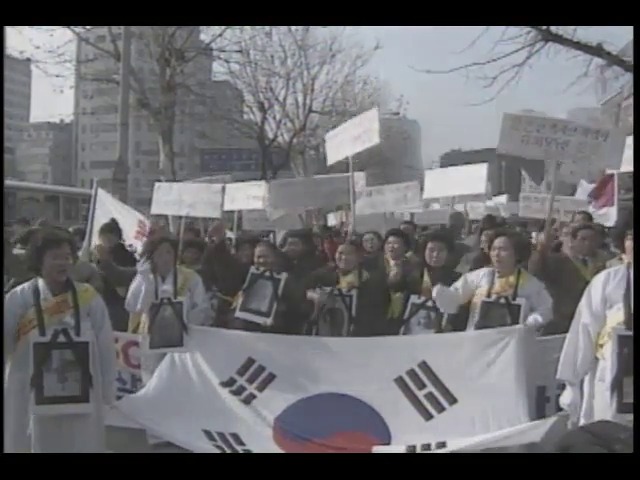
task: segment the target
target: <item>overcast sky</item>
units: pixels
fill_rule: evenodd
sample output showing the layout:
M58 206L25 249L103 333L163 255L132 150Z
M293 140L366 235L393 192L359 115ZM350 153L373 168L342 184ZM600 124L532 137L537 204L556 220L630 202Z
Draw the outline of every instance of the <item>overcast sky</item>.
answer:
M561 117L571 108L596 106L595 87L588 82L567 90L567 86L585 69L583 63L562 58L540 59L533 64L520 83L511 87L492 102L481 106L469 106L491 96L493 91L484 90L478 81L460 74L440 75L427 75L415 72L411 67L438 69L464 64L484 58L494 41L491 35L481 40L471 49L461 52L483 27L353 27L354 33L367 43L378 40L382 47L371 65L372 71L382 77L397 95L402 94L409 103L408 116L419 120L422 130L423 157L428 165L444 152L454 148L471 149L496 146L502 113L530 109ZM36 69L33 76L32 103L32 120L37 121L71 117L73 96L70 90L60 91L61 82L48 78ZM633 26L605 26L601 27L584 27L589 39L604 42L614 50L623 46L633 35ZM8 32L8 48L29 52L29 44L24 35ZM36 40L43 43L43 37Z

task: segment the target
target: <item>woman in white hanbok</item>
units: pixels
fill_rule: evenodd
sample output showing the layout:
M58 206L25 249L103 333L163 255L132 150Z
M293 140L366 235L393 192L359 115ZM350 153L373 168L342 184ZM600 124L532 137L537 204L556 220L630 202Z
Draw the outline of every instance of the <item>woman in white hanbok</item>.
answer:
M563 409L569 412L572 422L581 425L600 420L611 420L623 423L632 422L632 415L617 412L616 403L613 393L613 381L615 377L617 357L614 347L614 336L624 330L633 333L633 231L632 226L624 229L623 240L619 240L617 247L624 252L625 263L607 269L595 276L586 289L579 304L565 341L558 365L557 378L565 383L566 387L560 399L560 404Z
M445 313L456 313L459 307L470 302L470 309L467 330L474 330L478 321L483 299L494 300L498 298L505 298L512 302L516 299L522 303L522 323L539 329L552 319L552 300L543 283L530 274L521 267L528 259L531 249L529 241L517 232L509 230L496 231L489 247L492 267L479 269L465 274L450 287L440 284L433 288L433 297L438 307Z
M71 282L70 275L76 256L76 251L72 238L64 232L56 229L45 229L33 238L26 254L26 259L36 278L10 291L5 297L4 316L4 343L5 365L4 388L4 428L5 452L60 453L105 453L104 408L115 401L116 356L113 334L106 305L91 285ZM31 381L33 373L31 365L32 341L43 337L50 338L57 332L65 330L77 339L76 319L80 319L79 330L82 337L92 339L89 371L92 381L91 413L41 414L33 411ZM38 327L38 316L40 318L44 333ZM42 315L36 307L38 296Z
M142 252L142 262L148 264L147 268L140 269L129 288L125 302L125 307L130 314L129 332L144 335L148 334L149 322L148 314L151 306L162 299L178 300L184 302L184 316L187 318L175 319L188 325L203 325L211 316L209 301L206 294L201 277L193 270L177 265L178 255L178 243L174 238L167 236L155 236L146 242ZM143 382L147 383L164 356L162 353L142 353L141 358L141 371Z

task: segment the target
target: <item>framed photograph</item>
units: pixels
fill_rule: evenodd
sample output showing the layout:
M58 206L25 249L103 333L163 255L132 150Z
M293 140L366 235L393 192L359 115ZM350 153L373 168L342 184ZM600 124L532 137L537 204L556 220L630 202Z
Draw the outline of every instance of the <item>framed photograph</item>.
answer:
M612 390L614 397L616 413L623 415L633 415L633 332L623 329L616 329L614 333L612 353L615 359L615 374L613 380Z
M475 325L475 330L506 327L521 324L523 320L524 310L524 299L519 298L514 300L506 298L485 299L481 302L479 310L478 318Z
M150 306L147 314L148 318L148 329L147 334L142 336L142 350L147 352L160 353L173 353L184 352L187 332L185 327L186 323L185 303L183 299L177 299L161 298Z
M400 333L402 335L413 335L439 333L443 330L444 315L438 308L433 300L415 294L410 296L408 303L403 316L404 323Z
M316 316L317 322L314 328L313 335L327 337L349 337L353 328L357 309L357 289L352 289L348 291L338 288L322 287L316 289L320 299L317 306Z
M287 276L286 272L279 274L269 271L263 271L256 268L252 267L249 272L243 288L243 293L242 298L236 307L235 316L236 318L256 323L265 326L269 326L273 324L274 318L278 304L279 299L282 294Z
M39 415L84 414L93 412L92 397L91 352L92 340L87 336L73 338L71 342L67 338L56 341L49 338L34 338L31 343L31 385L33 390L31 407L34 414ZM56 334L58 330L54 330L52 336Z

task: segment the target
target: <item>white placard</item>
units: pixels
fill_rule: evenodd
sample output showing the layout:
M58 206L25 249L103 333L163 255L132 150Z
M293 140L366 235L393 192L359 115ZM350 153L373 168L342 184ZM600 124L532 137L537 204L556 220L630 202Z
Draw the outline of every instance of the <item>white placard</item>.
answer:
M449 220L449 216L451 212L450 208L436 208L432 209L428 209L414 215L414 222L419 225L447 225Z
M242 224L243 230L250 231L267 231L302 229L304 225L300 218L300 216L294 213L285 213L271 219L265 210L246 210L242 212Z
M283 210L287 211L316 208L331 208L341 205L349 205L349 174L337 174L335 175L321 175L313 177L275 180L269 183L268 209ZM355 190L358 191L366 185L366 178L364 172L354 172L354 178Z
M409 444L472 437L524 424L529 421L527 359L523 352L533 340L533 331L520 327L437 335L357 338L327 338L286 335L271 335L191 326L190 353L167 355L155 372L152 381L136 395L123 398L117 405L123 414L142 424L155 435L197 453L236 452L256 453L369 452L374 445ZM306 352L293 362L281 352ZM355 433L358 440L350 444L344 442ZM457 362L450 361L450 352L457 352Z
M469 202L465 204L465 205L469 220L481 220L485 215L491 214L497 216L501 215L501 211L497 205L493 205L482 202Z
M442 199L455 198L455 202L466 201L473 201L479 197L486 198L487 186L488 163L474 164L426 170L424 173L424 180L423 199L428 200L439 199L442 205Z
M325 137L325 146L327 162L328 166L361 152L380 143L380 124L378 107L368 111L349 120L333 130L327 133Z
M224 211L261 210L265 209L267 205L268 189L267 183L263 181L249 181L245 182L230 183L226 185L224 197Z
M356 210L357 214L363 214L397 212L416 210L420 211L422 208L422 201L420 193L420 186L418 182L408 182L403 183L371 187L367 187L358 193L356 203Z
M602 162L608 158L621 158L624 145L621 141L620 133L603 127L597 128L558 118L506 113L503 117L497 149L498 154L520 157L526 159L543 161L547 160L568 161L590 164L594 162Z
M550 195L544 194L520 194L519 211L519 216L525 218L545 219L547 215L548 203ZM558 220L566 222L570 221L574 213L581 210L588 210L589 205L588 201L573 197L561 196L556 196L552 216Z
M151 215L163 215L183 217L211 218L221 216L224 186L220 184L189 183L181 182L155 182L151 208Z

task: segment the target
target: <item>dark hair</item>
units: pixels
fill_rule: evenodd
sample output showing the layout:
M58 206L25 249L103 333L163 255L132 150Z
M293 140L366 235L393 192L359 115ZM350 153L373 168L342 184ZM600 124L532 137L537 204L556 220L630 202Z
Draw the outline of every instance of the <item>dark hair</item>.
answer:
M193 239L189 239L183 240L182 247L182 252L183 252L189 249L193 249L197 250L200 254L204 254L206 247L206 242L198 237Z
M281 253L280 252L277 246L273 243L269 241L265 240L260 240L255 244L255 248L261 247L261 246L266 248L270 250L277 255L277 254ZM297 237L292 237L295 238Z
M240 237L241 236L237 237L235 243L235 247L236 251L240 248L246 245L250 246L254 250L256 246L261 240L261 239L251 236L244 236Z
M495 229L499 227L500 223L498 219L495 215L491 214L486 214L480 221L479 230L478 232L480 236L484 230Z
M362 253L361 252L363 248L361 240L361 238L356 237L352 237L347 239L342 243L342 244L338 246L338 248L341 246L347 246L355 248L358 253Z
M300 241L305 251L302 255L307 255L314 254L316 248L312 232L308 229L300 229L296 230L291 230L286 232L281 242L281 248L285 247L289 239L296 239Z
M49 227L36 229L32 234L25 255L26 264L29 271L35 275L40 276L43 259L47 252L68 245L71 250L74 262L77 257L77 250L75 242L71 234L63 230Z
M365 232L359 237L362 239L367 235L374 235L382 245L384 243L384 239L382 235L377 231L373 230L370 230Z
M633 234L633 216L632 214L625 218L619 219L614 228L611 234L612 244L619 252L624 253L624 244L627 237L630 233Z
M406 221L402 221L400 225L401 226L405 225L410 226L415 230L417 231L418 227L416 223L410 220L404 220Z
M18 246L22 247L26 249L31 241L40 230L40 227L30 227L15 238L14 243Z
M572 217L571 221L574 222L578 216L584 216L586 217L588 222L592 223L594 220L593 216L589 211L583 210L579 210L581 211L576 211L572 216Z
M187 233L188 232L192 234L196 238L200 238L201 234L200 229L193 225L188 225L184 227L183 233Z
M573 226L571 232L571 237L572 239L576 239L580 232L584 230L588 230L597 234L599 233L597 229L593 224L587 223L588 224L584 224Z
M143 246L141 254L141 258L150 261L153 255L160 246L164 244L169 244L173 250L177 261L178 257L179 242L175 237L166 235L158 235L147 239Z
M489 250L491 250L496 240L503 237L507 238L510 242L514 251L516 265L521 265L529 260L532 250L532 246L530 240L517 231L505 228L496 230L495 234L489 245Z
M85 237L86 235L86 230L84 227L80 226L74 226L69 229L70 234L74 236Z
M394 237L398 238L402 241L404 245L406 250L410 250L412 245L409 236L404 232L398 228L394 228L387 231L384 238L385 245L389 238Z
M422 239L425 251L429 243L434 242L440 243L444 245L448 253L452 253L455 247L455 243L453 237L448 229L440 229L431 231L424 235Z
M108 222L104 223L99 229L98 234L99 236L106 235L111 235L117 238L119 242L123 241L123 233L121 228L119 224L115 218L111 218Z

